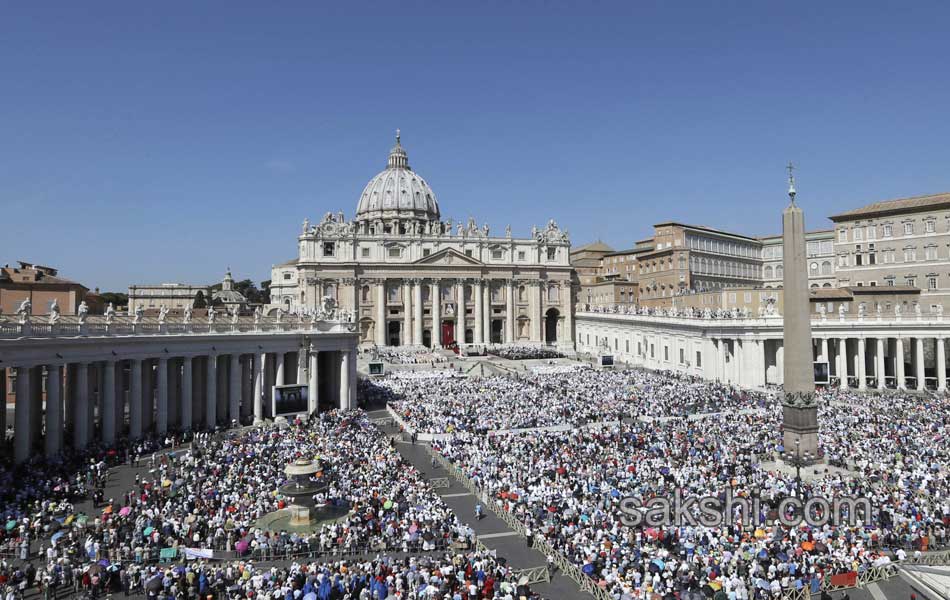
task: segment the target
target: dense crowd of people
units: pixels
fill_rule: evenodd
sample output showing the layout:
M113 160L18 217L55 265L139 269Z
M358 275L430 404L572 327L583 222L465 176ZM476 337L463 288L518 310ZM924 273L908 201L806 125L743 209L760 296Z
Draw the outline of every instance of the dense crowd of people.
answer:
M553 359L565 357L562 353L554 349L540 346L500 345L486 347L486 352L504 359L513 360Z
M49 594L84 591L94 593L128 589L159 593L169 597L204 597L206 591L220 597L249 597L247 593L284 598L284 592L315 586L310 574L337 587L340 594L320 597L357 598L398 589L445 593L475 585L481 598L505 597L515 592L504 565L484 556L451 554L451 549L471 547L474 533L453 513L362 411L333 411L286 428L250 428L218 435L199 434L188 449L149 456L147 476L136 475L135 484L119 498L101 498L95 514L77 515L72 501L101 485L108 472L107 462L94 460L85 467L67 462L59 469L34 469L39 475L14 482L12 472L2 472L4 517L10 522L1 535L17 553L0 562L0 590L44 589ZM308 534L268 531L260 519L288 505L279 488L286 480L284 467L299 458L318 458L330 467L329 505L340 508L341 517ZM409 563L381 559L374 562L312 564L305 570L268 570L249 562L303 556L371 555L384 552L426 553ZM202 564L208 557L238 556L242 562ZM169 560L186 559L187 566L163 568L160 563L170 551ZM132 463L151 446L141 445L132 450ZM39 549L41 565L23 562ZM432 553L450 551L443 559Z
M438 451L511 513L614 595L654 593L663 596L721 588L739 598L770 598L792 588L817 585L824 575L861 569L946 544L950 517L950 402L946 399L923 400L917 397L869 397L834 391L820 397L821 443L830 460L845 462L857 470L850 473L822 466L814 475L798 482L794 473L762 465L782 451L779 407L768 397L755 399L770 410L744 413L731 411L662 420L631 420L618 425L502 436L463 432L436 444ZM764 509L747 524L727 518L721 527L683 526L629 527L622 523L621 498L671 497L677 488L684 497L721 497L727 488L740 497L761 496ZM779 501L790 494L836 498L844 495L869 498L876 513L854 525L787 528L771 522ZM667 397L694 398L703 385L670 377L663 387L655 384L640 394L645 403L660 391Z
M378 347L365 351L372 357L377 360L381 360L392 364L409 365L432 365L446 363L450 360L446 355L438 353L424 347Z

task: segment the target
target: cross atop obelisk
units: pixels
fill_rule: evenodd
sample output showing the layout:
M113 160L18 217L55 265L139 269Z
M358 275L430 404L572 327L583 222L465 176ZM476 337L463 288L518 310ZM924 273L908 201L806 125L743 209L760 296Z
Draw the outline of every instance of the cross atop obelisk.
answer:
M794 182L794 176L793 172L795 168L794 164L790 160L785 168L788 170L788 174L789 188L788 193L792 203L794 203L795 199L796 193Z

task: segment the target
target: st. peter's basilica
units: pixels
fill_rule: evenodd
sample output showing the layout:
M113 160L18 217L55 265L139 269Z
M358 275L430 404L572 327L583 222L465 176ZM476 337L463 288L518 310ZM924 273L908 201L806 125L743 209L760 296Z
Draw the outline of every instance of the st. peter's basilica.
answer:
M347 220L343 213L327 213L317 225L305 220L297 245L298 257L272 268L271 300L275 307L290 312L311 312L328 296L358 323L361 344L384 346L432 346L500 344L548 344L570 349L573 340L572 277L569 234L551 221L544 228L533 228L531 238L514 238L509 225L503 235L491 235L488 225L478 226L473 218L465 222L443 221L434 191L411 167L397 131L396 143L389 153L386 168L370 179L359 199L354 220Z

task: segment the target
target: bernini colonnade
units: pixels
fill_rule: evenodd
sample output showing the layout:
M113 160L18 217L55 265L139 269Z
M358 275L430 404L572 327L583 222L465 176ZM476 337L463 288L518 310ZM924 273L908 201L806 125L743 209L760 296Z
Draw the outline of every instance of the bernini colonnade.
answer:
M674 371L749 387L783 384L783 365L782 318L778 316L755 318L728 318L676 317L605 312L577 312L577 351L613 355L619 360L653 369ZM890 318L860 317L813 317L811 324L814 360L820 367L827 365L828 383L846 389L902 389L947 391L946 341L950 334L950 321L944 321L942 316L928 315Z
M101 320L84 323L62 323L55 325L3 324L0 331L0 389L15 388L15 461L22 462L38 451L54 457L67 445L77 449L93 444L110 447L120 438L139 439L146 435L258 422L272 417L272 385L307 384L309 414L321 409L356 407L356 336L352 324L328 322L296 323L267 319L261 322L244 321L230 324L176 323L104 324ZM0 424L5 431L6 410L2 412Z

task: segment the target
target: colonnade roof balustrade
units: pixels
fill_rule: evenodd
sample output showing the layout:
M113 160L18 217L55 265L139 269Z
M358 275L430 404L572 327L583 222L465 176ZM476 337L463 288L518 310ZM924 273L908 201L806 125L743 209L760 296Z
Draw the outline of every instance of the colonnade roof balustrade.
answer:
M320 340L320 349L345 350L355 347L356 324L348 320L334 319L313 319L307 316L221 318L210 322L205 318L188 320L147 318L91 316L81 319L76 315L62 316L53 324L44 315L25 319L17 315L0 315L0 367L21 366L48 362L61 363L76 360L99 360L133 358L137 355L168 354L222 353L291 350L297 348L307 338Z
M624 312L623 307L617 309L591 310L578 310L574 318L579 321L625 323L639 323L647 326L698 329L707 331L722 330L733 332L761 333L770 337L782 337L783 319L781 314L762 315L725 313L707 315L702 313L679 312L675 314L660 312L649 313L633 312ZM945 319L941 312L898 314L889 312L859 315L851 313L840 314L811 314L812 333L815 337L848 335L873 337L877 333L887 332L891 336L902 335L906 329L908 335L918 335L924 330L934 330L932 335L950 335L950 319Z

